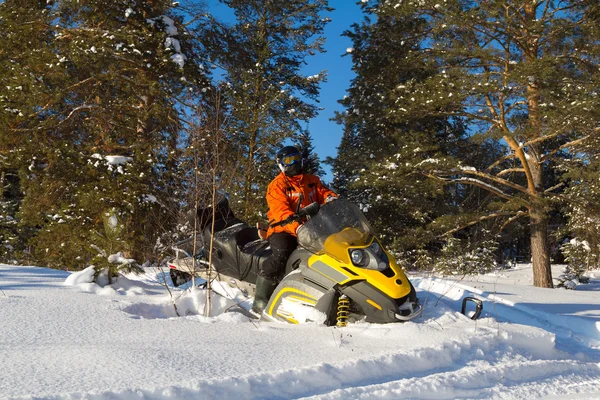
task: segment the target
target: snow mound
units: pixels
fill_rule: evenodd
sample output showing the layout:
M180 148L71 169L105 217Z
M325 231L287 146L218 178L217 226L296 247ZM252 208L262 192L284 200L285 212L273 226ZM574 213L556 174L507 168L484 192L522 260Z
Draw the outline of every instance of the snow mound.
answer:
M172 298L166 297L164 301L155 304L145 303L136 303L123 308L123 311L137 316L141 318L151 319L170 318L193 316L200 316L204 315L206 302L207 291L202 289L180 292L176 293ZM240 306L236 302L215 293L211 293L211 308L210 317L220 316L230 311L240 310ZM247 322L249 318L243 317L238 320ZM203 318L202 321L209 322L212 318ZM224 319L231 320L230 316L224 317Z
M93 283L95 271L94 266L89 266L89 267L79 272L75 272L68 276L64 283L65 285L70 286L74 286L82 284Z
M109 286L108 279L105 272L100 278L101 285L94 282L95 266L90 266L83 270L73 273L66 278L64 282L64 286L71 286L83 292L108 296L117 294L119 295L130 296L145 295L149 293L146 289L147 284L136 280L133 280L126 276L121 274Z

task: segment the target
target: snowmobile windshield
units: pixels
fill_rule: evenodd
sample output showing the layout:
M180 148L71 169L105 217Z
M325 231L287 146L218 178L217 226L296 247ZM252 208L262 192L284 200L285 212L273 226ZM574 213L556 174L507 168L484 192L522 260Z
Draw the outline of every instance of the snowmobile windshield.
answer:
M325 248L331 249L326 243L335 243L337 247L343 247L345 252L348 246L367 244L373 232L366 218L362 213L357 206L344 199L338 199L322 205L318 213L304 224L297 232L299 245L308 250L314 253L319 253L324 252Z

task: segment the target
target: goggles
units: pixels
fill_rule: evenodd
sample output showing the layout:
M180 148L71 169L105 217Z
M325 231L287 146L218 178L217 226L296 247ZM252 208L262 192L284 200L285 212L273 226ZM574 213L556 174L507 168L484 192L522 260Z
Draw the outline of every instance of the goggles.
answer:
M301 155L297 153L295 154L288 155L280 157L280 163L285 166L290 166L297 162L301 162Z

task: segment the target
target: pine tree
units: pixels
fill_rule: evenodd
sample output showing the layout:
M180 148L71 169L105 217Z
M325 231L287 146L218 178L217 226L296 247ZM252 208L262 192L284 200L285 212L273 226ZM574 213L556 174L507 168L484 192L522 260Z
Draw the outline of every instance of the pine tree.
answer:
M460 205L469 193L466 189L453 190L444 186L443 182L427 179L418 166L434 161L440 170L456 169L458 155L473 153L473 147L465 139L465 129L460 120L446 117L429 117L416 114L406 118L397 116L398 101L395 91L409 82L426 80L437 71L423 62L416 63L406 57L421 46L414 38L426 25L410 18L396 18L377 13L377 9L363 4L366 17L362 24L355 24L352 31L346 33L354 43L350 53L357 76L352 82L348 96L341 102L347 111L337 116L338 122L344 124L344 133L337 158L329 161L333 165L335 187L343 196L348 197L360 205L381 236L391 248L407 256L423 246L434 250L440 246L438 236L444 231L440 228L434 231L428 227L441 215L456 213Z
M264 193L269 182L277 172L274 160L274 154L286 139L303 133L301 126L316 115L317 107L314 103L318 97L320 84L325 78L324 71L308 77L300 71L307 57L323 51L324 39L320 36L328 20L321 14L331 9L327 5L327 0L293 0L287 1L267 0L222 0L235 14L236 20L234 25L221 31L220 40L224 43L223 50L213 56L224 72L224 78L231 88L229 102L233 108L229 123L231 132L236 136L240 151L239 168L243 171L231 192L233 206L242 208L245 220L256 220L264 206Z
M576 146L598 134L596 111L598 104L598 33L597 22L599 5L594 2L544 0L477 2L458 0L443 2L425 0L420 2L381 3L377 10L380 16L417 21L426 26L416 38L422 46L406 55L407 61L438 70L425 80L410 80L396 89L397 106L394 115L442 117L464 120L472 136L496 141L505 147L505 153L483 169L465 163L451 174L441 173L435 164L422 170L433 177L462 185L478 186L496 197L496 209L490 212L489 217L500 216L507 222L526 216L529 220L534 282L538 287L552 287L549 241L549 217L554 207L555 191L558 185L551 185L548 177L565 154L578 158Z

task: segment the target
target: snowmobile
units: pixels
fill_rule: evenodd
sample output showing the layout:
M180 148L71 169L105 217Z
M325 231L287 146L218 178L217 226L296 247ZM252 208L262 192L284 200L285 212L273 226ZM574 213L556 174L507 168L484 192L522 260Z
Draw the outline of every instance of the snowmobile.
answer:
M394 259L383 247L375 236L366 218L357 206L344 199L337 199L321 206L314 202L278 225L297 219L304 222L297 232L298 247L289 258L283 275L260 318L264 320L294 323L317 322L332 325L344 326L349 322L361 320L374 323L388 323L411 320L420 314L422 309L413 286ZM268 241L261 238L257 229L237 219L224 198L215 208L214 215L211 207L198 211L200 230L195 247L193 238L179 243L174 249L173 258L168 262L174 284L179 285L190 280L193 274L206 280L216 279L242 291L248 297L254 296L256 278L261 265L272 254ZM208 254L212 238L212 257ZM212 268L208 268L209 259L212 260Z

